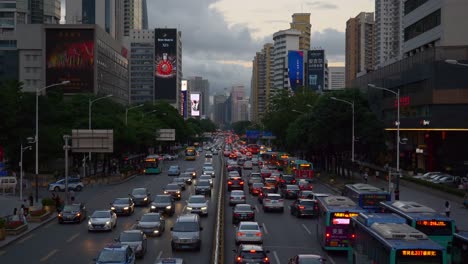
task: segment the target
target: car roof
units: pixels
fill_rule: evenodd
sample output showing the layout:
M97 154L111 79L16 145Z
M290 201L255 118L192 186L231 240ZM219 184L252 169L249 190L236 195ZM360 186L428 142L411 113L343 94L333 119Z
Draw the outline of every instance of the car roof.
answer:
M205 196L203 195L191 195L190 198L205 198Z
M95 210L93 213L93 214L99 212L104 212L109 213L112 211L110 210Z
M185 215L181 215L177 218L176 222L190 222L194 221L198 219L198 215L194 214L183 214Z
M270 196L282 197L281 196L280 194L272 193L268 193L265 195Z
M311 254L300 254L298 255L299 259L321 259L323 258L319 255Z
M134 188L133 191L138 190L147 190L147 188L143 187L139 188Z
M231 194L244 194L246 193L242 190L233 190L232 189Z
M128 245L117 243L113 243L115 244L111 244L104 247L103 250L104 252L104 250L109 251L126 251L126 249L130 246Z
M311 199L300 198L297 200L302 202L303 201L310 201L315 202L318 200Z
M206 178L210 178L211 180L211 176L207 174L203 174L199 176L199 178L203 177Z
M130 230L125 230L121 232L124 233L133 233L142 234L144 233L140 230L136 229L132 229Z
M208 183L211 181L204 179L199 179L198 183L203 182L208 182Z

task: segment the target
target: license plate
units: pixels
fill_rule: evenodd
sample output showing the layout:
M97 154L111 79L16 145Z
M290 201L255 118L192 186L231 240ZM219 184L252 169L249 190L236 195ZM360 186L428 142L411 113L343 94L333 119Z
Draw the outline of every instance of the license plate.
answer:
M279 202L274 200L273 199L272 203L276 203L275 204Z
M254 237L254 235L252 234L246 234L246 237Z
M331 241L330 244L330 246L334 246L334 247L338 246L338 242L336 241Z

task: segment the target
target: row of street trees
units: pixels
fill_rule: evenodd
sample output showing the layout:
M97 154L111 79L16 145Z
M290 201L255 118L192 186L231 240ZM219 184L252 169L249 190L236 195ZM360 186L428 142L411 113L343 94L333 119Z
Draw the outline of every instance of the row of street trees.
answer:
M168 143L155 141L157 129L171 128L176 130L176 141L171 143L185 144L193 141L204 132L210 132L215 131L216 127L210 120L183 119L176 109L164 102L148 103L128 111L128 121L126 126L125 121L126 106L117 103L108 98L94 103L92 109L92 129L114 129L114 152L106 158L119 158L127 153L146 153L149 148ZM63 134L71 134L71 129L88 129L88 111L89 101L99 97L92 94L82 94L64 97L59 88L48 90L47 96L39 96L39 156L40 166L43 170L49 162L63 157L63 148L64 142L62 138ZM0 84L0 114L3 120L0 124L0 146L5 147L5 155L9 160L10 166L15 170L19 160L20 143L27 144L26 138L35 136L35 93L22 93L22 83L15 81L5 81ZM33 150L25 153L25 168L33 168Z

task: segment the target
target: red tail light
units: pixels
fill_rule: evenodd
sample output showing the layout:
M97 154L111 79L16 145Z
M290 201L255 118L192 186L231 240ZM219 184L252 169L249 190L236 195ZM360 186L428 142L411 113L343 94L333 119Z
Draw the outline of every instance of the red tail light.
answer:
M244 181L241 181L240 184L243 185L244 183Z
M356 237L356 235L355 234L351 234L351 239L355 239Z
M264 259L264 262L268 262L269 260L268 256L267 258L266 256Z
M262 236L262 233L261 232L257 232L255 235L258 237Z
M232 185L232 182L230 181L228 181L228 185Z
M281 183L285 183L285 179L284 181L282 178Z
M295 182L296 184L296 180L295 180L290 181L294 184Z
M326 233L326 238L330 238L330 233Z
M242 236L246 234L242 232L238 232L237 235L238 236Z
M299 206L300 211L301 210L305 209L305 206L301 206L303 205Z
M236 258L237 263L238 262L241 262L242 260L242 258L240 256Z
M234 217L235 216L237 217L241 215L238 213L234 213Z

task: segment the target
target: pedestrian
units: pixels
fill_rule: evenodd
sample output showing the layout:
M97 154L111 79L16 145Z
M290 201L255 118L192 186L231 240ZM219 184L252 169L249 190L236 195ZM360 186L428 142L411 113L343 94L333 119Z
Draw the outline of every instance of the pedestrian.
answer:
M26 219L25 215L24 204L22 204L20 210L18 212L19 220L25 224L26 224Z
M29 202L29 206L32 207L34 203L34 199L32 193L30 193L28 198Z
M19 221L18 209L16 208L14 208L13 213L11 220L14 221Z
M364 181L367 185L368 181L368 175L367 171L365 171L363 177L364 177Z
M449 201L446 201L445 204L445 213L447 217L450 217L450 210L451 210Z

